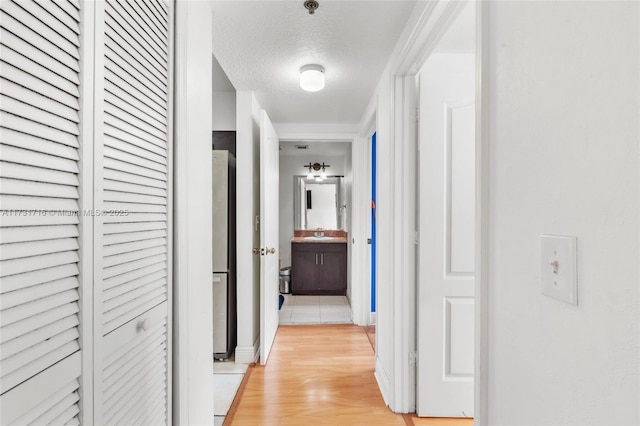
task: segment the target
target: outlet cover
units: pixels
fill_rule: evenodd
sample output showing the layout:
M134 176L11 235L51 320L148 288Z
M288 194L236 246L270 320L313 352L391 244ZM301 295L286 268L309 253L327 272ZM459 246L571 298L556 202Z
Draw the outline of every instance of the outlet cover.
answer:
M577 256L576 251L577 241L576 237L566 236L540 235L541 249L541 293L545 295L570 304L577 305Z

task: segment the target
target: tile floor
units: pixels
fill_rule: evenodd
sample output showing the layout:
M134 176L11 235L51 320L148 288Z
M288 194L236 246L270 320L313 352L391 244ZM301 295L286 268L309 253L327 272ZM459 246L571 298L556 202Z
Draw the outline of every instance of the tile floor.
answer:
M303 296L285 295L285 301L279 312L280 318L280 324L352 324L350 307L346 296Z
M213 377L214 383L214 426L222 425L241 383L249 364L235 363L234 358L224 361L214 361L214 373Z

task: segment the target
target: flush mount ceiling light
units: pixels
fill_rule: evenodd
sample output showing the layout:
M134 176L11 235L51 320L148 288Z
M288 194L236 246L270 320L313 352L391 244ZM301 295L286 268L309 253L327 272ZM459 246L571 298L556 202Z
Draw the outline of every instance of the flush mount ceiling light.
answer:
M300 86L303 90L311 92L319 91L323 89L325 85L324 72L324 68L319 65L312 64L301 67L300 72Z

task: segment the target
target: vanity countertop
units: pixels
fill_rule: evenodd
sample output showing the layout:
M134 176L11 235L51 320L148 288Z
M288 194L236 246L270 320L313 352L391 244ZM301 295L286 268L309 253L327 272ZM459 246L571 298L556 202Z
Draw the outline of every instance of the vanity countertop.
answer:
M306 237L302 236L292 237L291 242L294 243L347 243L347 237L332 237L328 236L322 237L312 237L314 236Z
M291 239L291 243L348 243L348 233L342 230L295 230L293 238ZM316 237L314 236L316 232L321 232L325 235L322 237Z

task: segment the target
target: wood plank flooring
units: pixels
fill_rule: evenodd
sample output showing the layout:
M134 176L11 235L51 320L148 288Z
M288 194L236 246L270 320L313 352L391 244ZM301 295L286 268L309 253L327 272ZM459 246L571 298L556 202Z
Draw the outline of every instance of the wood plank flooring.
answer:
M248 378L240 390L224 424L237 426L304 425L439 425L443 423L425 423L414 416L393 414L384 403L374 377L374 352L364 329L353 325L281 325L266 367L256 366L247 372ZM444 423L448 426L472 426L472 420L465 419L458 423Z

